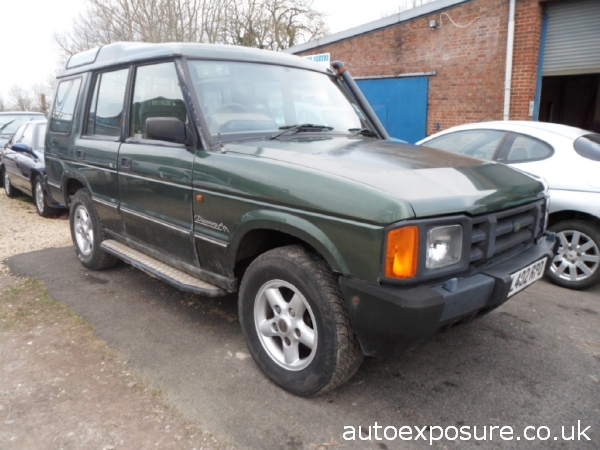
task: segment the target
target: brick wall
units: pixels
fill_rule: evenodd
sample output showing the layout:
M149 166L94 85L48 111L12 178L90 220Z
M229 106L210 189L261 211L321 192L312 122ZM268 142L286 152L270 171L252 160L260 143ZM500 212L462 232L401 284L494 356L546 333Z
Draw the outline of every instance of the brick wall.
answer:
M509 6L509 0L473 0L466 3L403 23L308 51L302 54L331 53L331 60L342 60L354 76L377 76L407 73L436 71L437 75L429 77L428 121L427 133L431 134L455 125L483 120L501 120L503 116L505 69ZM534 99L536 86L542 19L542 9L537 0L517 0L513 68L513 88L511 102L511 119L528 120L529 101ZM437 20L439 28L432 30L429 26L429 20ZM460 27L453 25L450 18Z
M534 101L537 83L539 58L543 19L543 9L537 0L517 0L517 6L515 20L515 32L512 80L511 111L510 120L532 120L528 113L530 101Z

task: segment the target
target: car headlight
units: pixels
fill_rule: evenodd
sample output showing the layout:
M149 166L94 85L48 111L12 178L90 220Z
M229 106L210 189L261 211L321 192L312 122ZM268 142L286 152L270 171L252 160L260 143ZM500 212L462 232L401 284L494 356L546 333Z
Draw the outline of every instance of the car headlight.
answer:
M435 269L445 267L459 262L461 258L463 233L461 225L451 225L449 226L442 226L433 228L428 231L427 240L426 268L431 269Z

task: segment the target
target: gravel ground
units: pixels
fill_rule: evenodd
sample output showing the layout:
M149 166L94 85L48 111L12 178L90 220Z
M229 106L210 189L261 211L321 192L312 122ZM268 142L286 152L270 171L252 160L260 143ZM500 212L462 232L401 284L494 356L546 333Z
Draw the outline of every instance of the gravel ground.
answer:
M8 198L2 189L0 193L0 261L14 255L47 248L68 246L72 244L70 234L67 213L54 218L44 219L37 214L35 207L28 197L22 197L15 199ZM6 275L7 268L0 262L0 270Z
M2 190L0 194L0 449L86 449L113 450L122 448L133 449L197 449L232 448L226 441L203 431L200 424L188 421L140 376L132 371L121 356L93 334L93 327L63 305L49 297L41 281L13 277L2 261L13 255L54 247L72 246L67 215L44 219L38 215L32 202L28 198L9 199Z

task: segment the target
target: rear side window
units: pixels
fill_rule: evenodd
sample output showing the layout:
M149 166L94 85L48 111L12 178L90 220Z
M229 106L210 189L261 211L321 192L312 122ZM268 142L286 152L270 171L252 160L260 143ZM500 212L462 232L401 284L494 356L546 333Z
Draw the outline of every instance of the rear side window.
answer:
M123 114L123 107L129 69L115 71L99 74L96 78L93 97L90 106L85 134L91 135L110 136L120 136Z
M517 135L514 139L508 151L506 161L510 163L533 161L541 160L550 157L553 153L553 149L547 144L536 139L522 135Z
M52 115L50 119L50 131L58 133L63 133L68 134L71 130L74 112L81 83L81 78L77 78L60 82L58 87L56 93Z
M591 160L600 161L600 134L591 134L580 137L574 141L574 148L577 153L582 156Z
M133 102L131 110L131 121L130 136L139 139L146 139L146 119L156 117L173 117L187 123L187 111L182 94L174 63L164 63L138 67L136 71Z
M475 129L477 130L458 131L453 133L449 133L430 140L422 145L465 155L487 160L493 160L498 146L505 134L504 131L495 130Z

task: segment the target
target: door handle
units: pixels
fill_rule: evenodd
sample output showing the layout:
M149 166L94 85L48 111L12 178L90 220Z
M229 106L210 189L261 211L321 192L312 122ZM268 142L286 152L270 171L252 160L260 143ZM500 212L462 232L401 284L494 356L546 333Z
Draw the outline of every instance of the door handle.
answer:
M124 169L131 169L132 165L132 158L128 158L125 157L121 158L121 168Z

